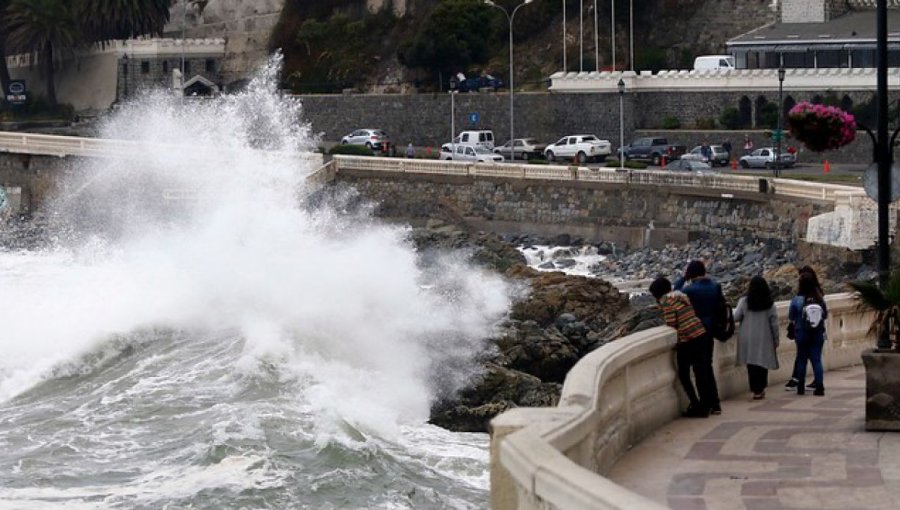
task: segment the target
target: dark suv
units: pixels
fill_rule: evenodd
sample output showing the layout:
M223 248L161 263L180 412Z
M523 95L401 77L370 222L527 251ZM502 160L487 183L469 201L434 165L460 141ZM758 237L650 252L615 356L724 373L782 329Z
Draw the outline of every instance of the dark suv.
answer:
M638 138L633 141L619 150L621 156L623 152L625 159L647 160L653 165L660 165L663 156L668 160L678 159L685 151L685 146L671 144L664 138Z

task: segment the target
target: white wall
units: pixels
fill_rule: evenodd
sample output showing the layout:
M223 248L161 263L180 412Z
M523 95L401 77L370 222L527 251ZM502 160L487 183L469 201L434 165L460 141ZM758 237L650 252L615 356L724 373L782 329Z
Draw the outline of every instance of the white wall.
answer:
M101 53L76 57L58 63L55 72L56 95L59 102L71 104L76 111L89 110L103 110L109 107L116 99L117 71L116 55L112 53ZM31 97L46 96L46 79L40 65L35 66L19 67L10 68L11 79L26 79L26 86Z

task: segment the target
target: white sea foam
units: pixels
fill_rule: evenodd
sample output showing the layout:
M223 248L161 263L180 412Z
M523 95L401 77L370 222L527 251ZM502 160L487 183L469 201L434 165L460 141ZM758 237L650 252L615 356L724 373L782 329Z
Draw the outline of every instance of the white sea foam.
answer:
M324 415L380 435L397 437L399 424L425 420L434 388L429 371L449 358L463 359L475 353L509 305L509 290L503 280L476 270L462 261L447 259L437 273L423 270L403 228L332 210L307 210L297 202L311 168L301 156L315 144L307 126L298 122L302 105L275 93L277 63L268 67L246 92L218 100L181 103L156 93L120 109L105 125L101 136L139 141L146 150L138 160L98 159L77 167L54 207L55 219L69 224L74 235L51 252L0 253L0 308L6 317L0 337L0 399L5 400L31 387L59 366L107 345L112 337L152 328L214 332L235 330L243 340L244 358L234 366L237 374L251 375L264 364L275 364L287 376L304 382L305 391L297 395ZM189 190L197 200L169 201L163 198L169 190ZM152 379L129 391L154 392ZM323 435L336 432L323 419ZM273 157L259 151L278 151Z

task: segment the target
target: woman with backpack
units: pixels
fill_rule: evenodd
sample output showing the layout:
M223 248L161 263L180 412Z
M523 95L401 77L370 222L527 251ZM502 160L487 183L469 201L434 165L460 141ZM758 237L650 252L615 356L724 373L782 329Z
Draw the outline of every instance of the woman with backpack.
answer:
M790 301L788 320L789 319L788 334L789 338L794 338L797 348L796 376L800 383L797 387L797 394L802 396L805 392L804 382L806 373L807 361L812 364L814 376L814 395L824 396L823 369L821 357L825 339L825 321L827 317L827 308L816 278L805 272L800 277L797 296Z
M798 364L800 359L795 355L794 365L791 378L785 385L785 390L790 391L794 391L800 383ZM798 270L798 277L802 277L804 274L808 274L815 282L816 287L821 295L824 296L825 294L814 269L809 265L805 265ZM815 387L814 383L810 383L805 387L809 389L814 389ZM791 335L789 338L794 339ZM788 328L792 328L790 324Z
M761 276L754 276L749 283L747 295L739 299L733 318L741 324L738 331L737 364L745 364L747 368L749 386L755 400L765 399L765 391L768 384L768 371L779 369L776 351L779 344L779 333L777 312L767 281Z

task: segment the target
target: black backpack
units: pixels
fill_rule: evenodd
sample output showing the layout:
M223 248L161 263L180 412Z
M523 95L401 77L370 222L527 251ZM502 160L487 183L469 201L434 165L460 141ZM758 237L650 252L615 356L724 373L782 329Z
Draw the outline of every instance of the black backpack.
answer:
M735 324L732 307L727 302L720 288L718 300L713 318L711 335L716 339L722 342L729 340L735 334Z

